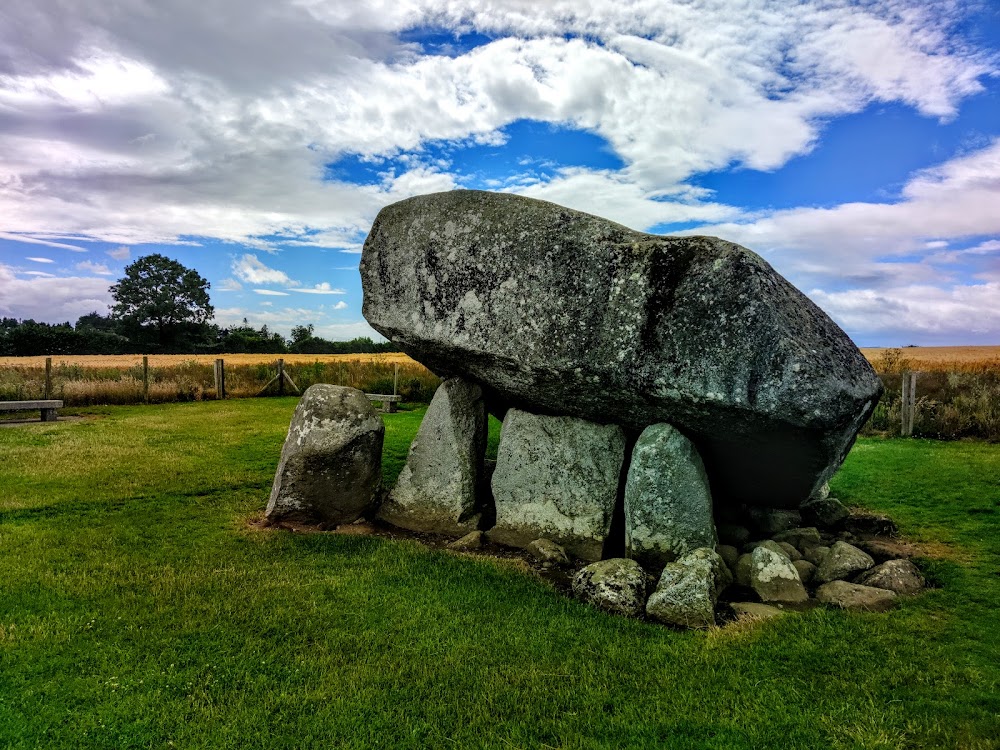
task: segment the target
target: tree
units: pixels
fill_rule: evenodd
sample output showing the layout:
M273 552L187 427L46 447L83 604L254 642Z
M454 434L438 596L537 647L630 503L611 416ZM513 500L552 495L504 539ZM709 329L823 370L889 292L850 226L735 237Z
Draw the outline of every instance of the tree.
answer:
M162 348L169 346L181 331L189 333L192 327L202 326L215 315L208 294L210 283L194 270L160 254L152 254L140 258L125 268L125 276L109 289L115 302L111 309L111 318L145 328L155 328L158 345Z

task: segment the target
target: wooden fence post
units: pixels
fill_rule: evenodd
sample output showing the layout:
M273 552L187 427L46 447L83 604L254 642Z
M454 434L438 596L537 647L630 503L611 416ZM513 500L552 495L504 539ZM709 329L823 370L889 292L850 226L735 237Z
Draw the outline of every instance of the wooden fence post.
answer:
M278 395L283 397L284 393L284 381L285 377L284 366L284 359L278 359L278 374L277 378L278 382Z
M47 400L52 398L52 357L47 357L45 361L45 375L44 398Z
M396 362L394 372L393 395L397 395L398 374L399 368L399 364Z
M149 403L149 373L148 356L143 356L143 399L144 403Z
M216 394L216 399L225 399L225 381L224 360L220 358L216 358L214 366L214 374Z
M914 427L916 406L916 380L917 374L914 372L903 372L901 378L902 381L901 386L902 390L901 397L901 435L907 437L912 436Z

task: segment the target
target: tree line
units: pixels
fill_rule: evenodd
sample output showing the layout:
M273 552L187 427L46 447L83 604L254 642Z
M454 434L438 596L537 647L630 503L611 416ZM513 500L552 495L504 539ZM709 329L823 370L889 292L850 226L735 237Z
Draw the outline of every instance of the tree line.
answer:
M378 343L366 336L347 341L330 341L314 335L314 325L305 324L294 327L288 339L264 325L256 329L244 318L241 325L224 327L211 323L215 313L208 294L210 283L193 270L158 253L137 259L125 268L125 276L110 288L114 302L108 316L95 312L82 316L73 325L69 322L54 324L10 318L0 318L0 356L91 354L172 353L189 354L214 353L291 353L314 354L371 353L399 351L391 342Z

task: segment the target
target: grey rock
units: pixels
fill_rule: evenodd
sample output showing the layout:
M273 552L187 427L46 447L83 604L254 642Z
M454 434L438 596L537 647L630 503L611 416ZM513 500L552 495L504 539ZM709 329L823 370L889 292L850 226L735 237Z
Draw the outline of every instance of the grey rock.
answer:
M526 545L526 551L533 557L541 562L558 565L568 565L570 561L565 549L560 545L548 539L543 538L539 538Z
M356 520L375 504L381 480L381 457L385 425L363 392L356 389L317 383L307 389L295 409L281 454L266 512L269 522L285 521L318 522L330 525L346 524Z
M796 569L803 584L808 585L814 578L817 566L805 559L793 560L792 565Z
M715 546L716 538L712 514L712 500L703 463L692 443L670 424L656 424L648 427L641 433L633 449L624 492L626 547L632 558L658 568L695 548Z
M789 543L801 552L807 547L812 546L817 546L821 544L821 537L817 528L813 527L799 527L780 532L773 535L774 541Z
M860 542L856 545L861 549L873 557L877 561L884 561L894 559L907 559L913 554L911 548L888 540L880 539L868 539Z
M750 509L750 516L752 524L755 528L766 536L770 536L801 525L801 516L798 510L780 508L756 507Z
M720 544L716 546L716 551L723 560L731 572L735 573L737 562L739 558L739 551L735 546Z
M821 565L826 556L830 551L830 547L823 545L806 547L803 551L803 559L808 561L817 566Z
M867 570L874 566L874 561L868 554L848 543L843 541L838 541L830 549L818 566L815 577L816 582L823 583L849 578L860 572Z
M844 523L846 530L856 535L893 536L898 535L898 528L894 521L887 515L862 511L851 513Z
M645 610L648 576L639 564L634 560L618 558L595 562L581 569L574 577L572 584L574 595L586 602L612 613L628 616L640 616Z
M916 566L911 561L903 559L894 559L881 564L867 571L855 580L858 584L892 591L899 595L912 595L920 592L925 586L925 580Z
M782 550L769 546L765 543L752 552L751 577L751 586L763 602L777 602L798 603L806 601L808 597L797 570Z
M820 527L830 529L837 528L843 524L851 513L836 497L826 497L814 497L809 499L800 506L800 511L805 522Z
M747 588L752 588L752 569L753 565L751 553L745 553L738 558L736 568L734 572L735 582L740 586Z
M817 590L816 598L821 602L840 609L870 611L884 611L893 607L896 602L896 594L891 591L837 580L820 586Z
M651 617L665 623L685 628L705 628L715 624L715 608L718 598L718 592L725 587L717 577L726 566L714 551L706 549L694 551L665 566L655 590L646 604L646 612Z
M778 545L785 553L793 563L798 560L802 559L802 557L798 550L792 545L786 542L777 542Z
M480 549L483 543L483 532L479 530L475 530L448 544L446 548L457 551L472 551Z
M821 500L829 497L830 493L830 487L828 482L825 482L817 488L814 491L810 496L810 499L816 499Z
M458 378L451 378L442 382L435 393L410 448L407 461L386 501L379 510L378 518L393 525L415 531L448 534L464 533L477 527L476 503L486 439L486 413L480 386Z
M672 423L696 442L716 491L727 501L795 507L825 482L839 466L882 391L881 383L858 349L830 318L752 251L713 237L661 237L637 232L606 220L549 203L503 193L456 191L410 198L381 209L366 240L360 266L364 295L363 313L371 325L439 375L460 375L484 385L490 404L620 424L638 431L653 423Z
M727 587L734 582L733 575L719 554L710 548L704 547L693 550L685 555L684 559L689 562L700 560L706 560L712 568L716 590L715 592L717 596Z
M717 530L719 540L738 548L742 547L750 539L750 532L746 527L737 524L727 523L718 525Z
M572 417L539 416L511 408L504 420L492 486L496 509L496 524L488 535L493 542L522 548L541 536L557 542L573 555L586 560L598 560L611 523L625 451L624 433L619 426L596 424Z
M774 606L766 604L754 602L735 602L730 605L736 615L741 619L751 619L760 620L769 619L784 614L784 611Z

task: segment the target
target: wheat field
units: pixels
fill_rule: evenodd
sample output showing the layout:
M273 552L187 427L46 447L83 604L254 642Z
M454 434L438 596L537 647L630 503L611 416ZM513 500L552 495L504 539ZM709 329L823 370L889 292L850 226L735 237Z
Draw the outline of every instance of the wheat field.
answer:
M202 365L213 365L216 359L223 358L228 366L271 364L282 358L287 365L311 364L317 362L327 364L353 362L372 362L384 364L417 365L414 360L402 353L354 353L348 354L171 354L149 355L149 366L161 368L171 367L192 363ZM52 355L53 364L97 369L116 368L125 369L141 365L143 354L130 355ZM44 367L47 356L26 357L0 357L0 367Z

